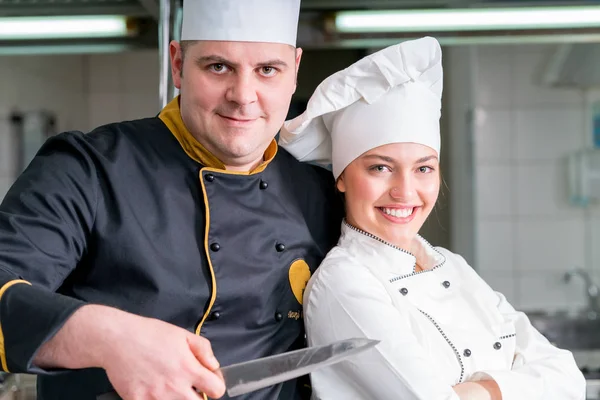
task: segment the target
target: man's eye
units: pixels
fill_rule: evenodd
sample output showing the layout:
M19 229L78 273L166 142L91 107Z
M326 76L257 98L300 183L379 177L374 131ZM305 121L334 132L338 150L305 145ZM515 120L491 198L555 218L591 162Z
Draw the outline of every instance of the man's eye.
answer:
M277 71L274 67L266 66L261 68L261 74L264 76L271 76L275 75Z
M213 64L209 66L210 69L215 72L220 73L225 72L227 69L228 68L224 65L226 64L222 64L216 63L218 64Z

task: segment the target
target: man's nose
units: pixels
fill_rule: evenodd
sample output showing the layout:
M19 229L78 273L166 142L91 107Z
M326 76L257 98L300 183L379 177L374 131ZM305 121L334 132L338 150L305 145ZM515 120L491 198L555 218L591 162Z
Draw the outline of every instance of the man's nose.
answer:
M257 101L257 83L253 76L249 73L241 73L236 75L226 93L226 99L239 105L243 106Z

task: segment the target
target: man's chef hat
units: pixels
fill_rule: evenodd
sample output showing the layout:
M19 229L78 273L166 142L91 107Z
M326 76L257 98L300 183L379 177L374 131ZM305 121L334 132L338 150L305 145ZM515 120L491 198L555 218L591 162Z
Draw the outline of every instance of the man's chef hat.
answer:
M437 40L430 37L401 43L382 50L362 59L349 67L330 76L319 85L309 101L306 111L294 119L286 121L280 133L279 144L301 161L312 161L326 165L333 164L333 172L336 179L351 162L369 150L390 143L409 142L425 144L440 153L440 134L439 121L441 114L441 101L443 82L443 71L441 61L441 49Z
M300 0L184 0L181 40L245 41L250 42L267 42L288 44L295 47L300 6Z

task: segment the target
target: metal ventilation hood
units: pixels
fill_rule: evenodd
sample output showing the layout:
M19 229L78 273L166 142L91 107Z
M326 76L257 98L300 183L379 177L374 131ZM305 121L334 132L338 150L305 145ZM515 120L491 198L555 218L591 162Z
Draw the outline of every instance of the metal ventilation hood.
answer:
M542 74L542 83L548 86L557 87L570 87L587 88L600 87L600 43L573 43L558 46L548 63Z

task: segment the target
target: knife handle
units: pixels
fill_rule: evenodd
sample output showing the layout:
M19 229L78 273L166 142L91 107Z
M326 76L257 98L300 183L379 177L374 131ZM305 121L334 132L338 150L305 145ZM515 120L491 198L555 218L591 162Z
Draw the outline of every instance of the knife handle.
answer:
M97 395L96 400L122 400L119 395L115 392L110 392L98 396Z

